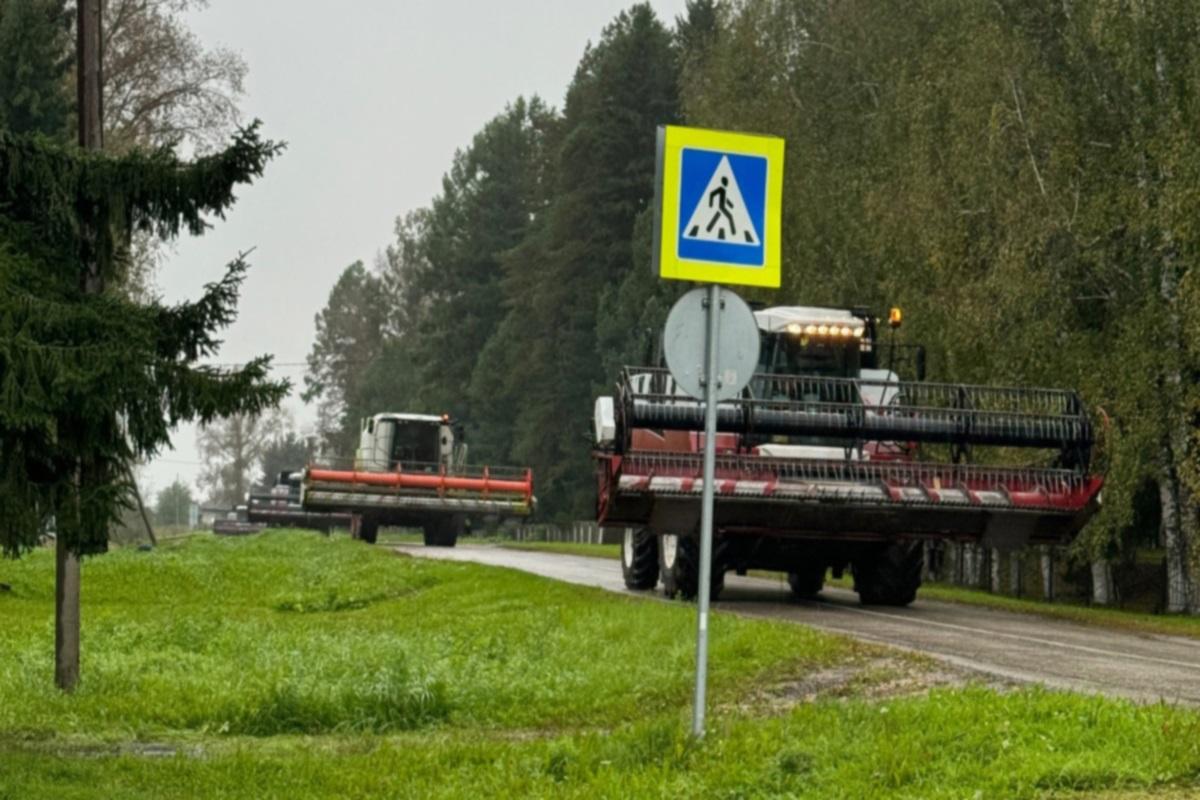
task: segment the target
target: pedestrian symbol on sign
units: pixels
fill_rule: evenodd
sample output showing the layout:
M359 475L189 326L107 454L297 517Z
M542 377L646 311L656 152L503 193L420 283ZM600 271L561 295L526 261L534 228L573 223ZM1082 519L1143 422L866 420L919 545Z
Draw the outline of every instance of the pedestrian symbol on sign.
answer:
M656 187L652 271L666 279L772 287L780 286L781 209L784 142L774 137L662 125L657 134Z
M758 245L760 241L727 156L723 156L711 177L685 228L684 238L702 241L723 242L734 244Z

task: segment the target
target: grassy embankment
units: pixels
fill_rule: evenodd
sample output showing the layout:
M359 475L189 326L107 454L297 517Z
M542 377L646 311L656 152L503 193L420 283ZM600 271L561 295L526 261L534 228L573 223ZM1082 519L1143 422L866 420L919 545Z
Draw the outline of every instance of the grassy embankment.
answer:
M1088 606L1062 602L1054 603L994 594L981 590L940 583L924 584L919 593L920 598L988 607L1022 613L1034 614L1086 624L1141 633L1173 635L1200 638L1200 617L1185 615L1157 615L1119 609ZM537 550L616 559L620 557L620 546L613 544L592 544L549 542L520 542L502 541L502 546L513 549ZM850 589L854 582L847 576L841 579L827 578L827 585ZM750 575L783 581L783 574L754 570Z
M1194 712L1032 690L997 693L982 687L942 688L926 694L895 696L894 671L921 676L924 664L795 626L717 614L713 620L712 734L699 745L686 736L692 659L693 609L639 600L476 565L409 559L347 540L300 533L274 533L245 539L188 538L146 553L126 549L84 563L84 682L75 696L61 696L51 686L53 560L47 551L0 565L0 580L13 588L0 595L0 797L445 797L469 796L1019 798L1115 792L1111 797L1182 796L1200 786L1200 716Z

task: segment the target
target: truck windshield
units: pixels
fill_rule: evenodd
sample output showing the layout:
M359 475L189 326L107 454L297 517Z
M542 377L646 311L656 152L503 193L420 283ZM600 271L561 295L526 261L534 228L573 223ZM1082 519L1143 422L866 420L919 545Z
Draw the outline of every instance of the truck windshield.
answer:
M438 463L440 450L439 435L439 425L431 422L419 421L394 420L388 422L395 427L392 442L391 461L395 464L405 465L418 464L434 465Z

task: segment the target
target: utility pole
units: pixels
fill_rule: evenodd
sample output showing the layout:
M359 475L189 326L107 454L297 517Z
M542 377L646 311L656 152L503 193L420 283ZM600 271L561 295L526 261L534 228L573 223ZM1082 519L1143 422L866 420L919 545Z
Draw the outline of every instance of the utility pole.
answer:
M102 150L102 75L101 62L102 44L101 17L103 0L77 0L77 88L79 143L83 149ZM73 691L79 681L80 667L80 564L78 555L70 551L60 530L56 538L55 647L55 682L64 691ZM82 254L81 288L85 294L99 294L103 289L102 272L95 246L97 239L94 218L82 237L85 243ZM79 487L89 478L82 463L76 473Z

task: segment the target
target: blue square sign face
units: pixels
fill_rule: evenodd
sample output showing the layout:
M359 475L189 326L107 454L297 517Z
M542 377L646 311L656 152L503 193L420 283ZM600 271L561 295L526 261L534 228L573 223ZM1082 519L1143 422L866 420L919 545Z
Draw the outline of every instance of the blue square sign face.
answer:
M768 157L717 151L684 146L680 151L679 198L678 228L676 232L676 255L681 259L761 268L765 262L765 217L768 171Z

